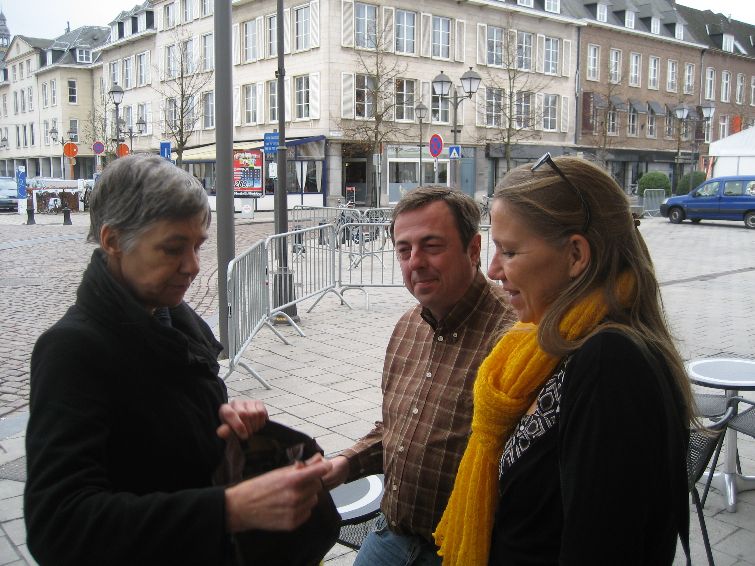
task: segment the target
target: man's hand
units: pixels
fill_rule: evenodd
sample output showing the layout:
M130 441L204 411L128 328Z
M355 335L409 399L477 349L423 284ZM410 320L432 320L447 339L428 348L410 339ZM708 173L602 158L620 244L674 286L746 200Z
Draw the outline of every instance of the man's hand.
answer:
M254 529L290 531L298 527L308 519L317 501L317 495L323 484L322 478L331 471L332 465L320 455L316 455L305 462L297 462L291 466L277 469L227 488L225 492L227 526L231 533Z
M350 467L348 459L343 456L337 456L329 460L332 466L332 470L323 477L323 482L325 487L330 490L345 482L348 476Z
M227 441L232 434L236 434L240 439L247 439L249 435L263 427L267 421L268 415L266 408L262 402L257 400L232 400L230 403L222 405L219 410L219 417L222 424L217 428L217 435Z

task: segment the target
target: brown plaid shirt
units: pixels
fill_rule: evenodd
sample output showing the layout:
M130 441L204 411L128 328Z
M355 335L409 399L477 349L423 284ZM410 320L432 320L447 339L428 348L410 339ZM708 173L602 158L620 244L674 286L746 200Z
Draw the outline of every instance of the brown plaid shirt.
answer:
M376 423L375 429L343 453L350 461L349 480L381 472L385 473L385 489L381 507L392 530L400 534L418 535L431 542L433 532L442 515L451 492L456 472L469 435L472 415L472 392L477 370L499 336L515 319L500 287L491 285L479 271L469 290L442 321L436 322L427 310L418 305L403 315L397 324L387 348L382 381L383 403L383 422Z

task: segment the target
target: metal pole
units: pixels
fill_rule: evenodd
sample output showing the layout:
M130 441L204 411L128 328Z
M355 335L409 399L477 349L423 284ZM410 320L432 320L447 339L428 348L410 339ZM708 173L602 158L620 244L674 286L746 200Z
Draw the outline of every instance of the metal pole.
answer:
M114 102L115 108L115 137L116 143L115 158L118 159L118 149L120 144L119 125L119 103Z
M453 127L452 131L453 145L457 145L458 121L458 106L460 102L458 98L458 91L455 85L453 85L453 106L454 104L453 113ZM456 180L457 167L456 160L449 159L449 164L452 170L451 185L454 188L458 188L457 178Z
M229 306L227 280L228 264L235 256L234 233L234 210L232 173L233 167L233 121L232 54L232 28L231 3L226 0L214 0L214 45L216 58L215 73L216 143L216 196L218 276L218 303L220 340L225 349L223 354L228 355L229 335Z
M422 142L423 138L422 131L423 121L421 118L419 121L419 129L420 133L419 142L419 174L418 185L421 186L423 185L422 156L423 146Z

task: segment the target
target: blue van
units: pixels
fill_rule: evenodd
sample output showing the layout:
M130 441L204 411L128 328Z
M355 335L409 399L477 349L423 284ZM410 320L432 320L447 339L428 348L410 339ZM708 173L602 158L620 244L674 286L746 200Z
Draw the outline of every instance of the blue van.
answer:
M667 198L660 206L660 212L664 217L668 217L671 223L679 224L685 219L690 219L694 224L703 219L718 220L729 220L744 221L746 228L755 229L755 175L751 176L737 176L713 178L704 182L686 195L675 196Z

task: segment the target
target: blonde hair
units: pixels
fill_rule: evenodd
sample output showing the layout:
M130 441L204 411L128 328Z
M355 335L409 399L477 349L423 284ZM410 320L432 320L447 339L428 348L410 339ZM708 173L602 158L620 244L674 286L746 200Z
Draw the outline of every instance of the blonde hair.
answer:
M591 253L589 265L547 308L539 325L538 338L542 349L555 356L562 357L578 349L594 334L609 328L617 329L641 346L646 345L665 362L672 379L682 396L688 422L692 420L692 393L682 359L674 344L663 312L661 295L650 254L631 213L627 197L614 180L601 168L581 158L559 157L553 160L574 187L569 186L554 169L546 164L533 173L530 165L523 165L509 172L498 185L494 198L505 202L525 223L534 228L539 236L555 246L562 245L571 234L581 234L588 240ZM559 332L559 323L571 306L595 288L603 288L608 309L606 320L587 336L575 341L566 340ZM624 272L631 272L636 283L636 291L628 306L623 306L617 294L618 276ZM584 229L586 212L575 189L580 192L591 212L589 225Z

